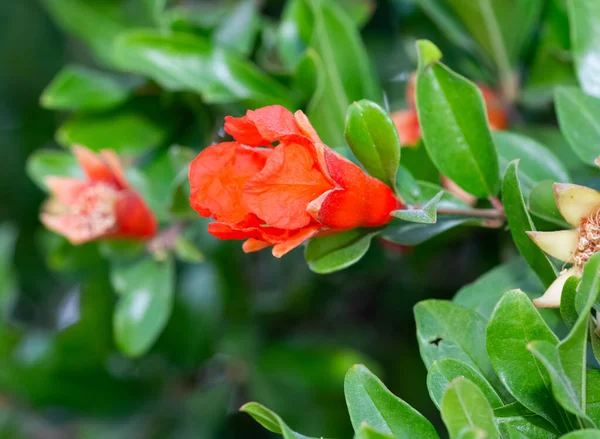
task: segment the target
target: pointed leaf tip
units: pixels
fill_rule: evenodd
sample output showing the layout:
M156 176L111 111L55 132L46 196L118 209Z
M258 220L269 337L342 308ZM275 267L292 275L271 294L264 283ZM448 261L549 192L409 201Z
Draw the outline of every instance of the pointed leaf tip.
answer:
M419 59L419 70L435 62L440 60L442 58L442 54L438 47L428 40L418 40L416 44L417 46L417 51Z

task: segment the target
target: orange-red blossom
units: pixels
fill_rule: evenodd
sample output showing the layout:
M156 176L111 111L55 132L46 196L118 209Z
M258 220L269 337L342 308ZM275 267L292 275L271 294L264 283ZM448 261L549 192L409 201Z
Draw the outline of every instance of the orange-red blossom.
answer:
M146 239L155 235L157 228L155 216L138 193L130 187L125 177L119 157L112 150L103 150L98 155L83 146L73 146L73 151L85 175L84 179L52 176L45 179L46 184L52 194L52 198L45 204L44 211L41 215L41 221L47 228L65 236L73 244L80 244L101 238L119 238Z
M416 108L415 92L416 80L416 75L413 74L406 88L406 101L408 105L409 109L393 112L391 116L398 131L402 145L409 146L417 144L421 137L421 131ZM492 130L505 130L508 126L508 117L506 109L498 95L490 88L482 84L477 84L482 93L486 108L489 125Z
M359 227L379 227L391 220L390 213L401 205L388 186L363 172L360 168L323 144L303 112L299 110L294 114L280 106L271 106L248 112L241 118L225 117L225 129L236 141L207 146L190 165L191 206L202 216L215 218L216 222L209 224L208 229L211 234L222 239L246 239L242 249L250 253L273 245L273 255L278 258L317 234L331 234Z

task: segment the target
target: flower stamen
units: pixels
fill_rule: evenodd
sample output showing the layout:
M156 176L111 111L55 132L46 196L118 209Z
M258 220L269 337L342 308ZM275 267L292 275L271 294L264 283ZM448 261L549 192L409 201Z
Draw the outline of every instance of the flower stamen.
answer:
M577 247L574 256L575 266L581 268L596 252L600 251L600 207L594 210L588 217L583 219L579 227L579 237Z

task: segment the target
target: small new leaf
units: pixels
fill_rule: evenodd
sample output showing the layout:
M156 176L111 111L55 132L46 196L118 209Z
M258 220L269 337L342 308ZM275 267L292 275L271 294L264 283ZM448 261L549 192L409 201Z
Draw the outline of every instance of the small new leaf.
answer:
M437 207L444 193L443 191L440 191L420 209L398 210L392 212L391 215L395 217L406 221L427 224L433 224L437 222Z

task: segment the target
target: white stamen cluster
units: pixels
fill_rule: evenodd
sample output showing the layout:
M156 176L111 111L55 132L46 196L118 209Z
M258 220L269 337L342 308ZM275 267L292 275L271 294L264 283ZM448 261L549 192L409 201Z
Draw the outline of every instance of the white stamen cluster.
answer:
M579 237L576 251L574 255L575 265L577 267L582 267L590 258L593 255L600 250L600 206L590 214L588 218L583 219L579 228Z
M87 188L79 195L75 204L71 206L72 214L76 216L77 220L74 226L80 234L88 236L99 236L111 231L116 225L115 202L118 196L118 191L111 185L104 183L97 183Z

